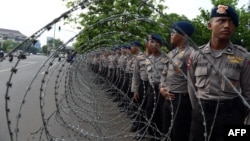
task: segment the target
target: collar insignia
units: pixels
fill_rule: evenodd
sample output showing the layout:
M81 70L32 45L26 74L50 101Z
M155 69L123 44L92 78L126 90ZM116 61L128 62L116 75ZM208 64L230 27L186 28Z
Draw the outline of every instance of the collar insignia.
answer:
M229 52L232 52L232 48L228 47L230 48L227 48L228 53Z

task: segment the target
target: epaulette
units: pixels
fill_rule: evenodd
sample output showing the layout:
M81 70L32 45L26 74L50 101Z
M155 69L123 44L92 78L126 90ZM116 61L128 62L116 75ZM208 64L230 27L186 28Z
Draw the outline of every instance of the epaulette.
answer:
M166 63L170 60L168 58L164 56L164 57L161 58L161 62L164 63Z
M197 48L202 49L207 45L207 44L203 44L205 45L202 45Z
M248 53L247 49L239 45L234 44L233 46L239 50L245 53Z
M151 65L151 61L148 59L146 59L145 64L147 65Z
M143 54L139 54L137 57L137 59L141 60L144 59L145 59L145 55Z

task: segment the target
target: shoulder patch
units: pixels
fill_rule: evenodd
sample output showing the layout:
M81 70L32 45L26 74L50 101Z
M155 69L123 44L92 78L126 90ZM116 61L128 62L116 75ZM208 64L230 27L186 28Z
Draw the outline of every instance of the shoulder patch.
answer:
M249 52L245 49L247 48L241 47L243 46L235 45L234 43L234 47L243 52L247 53Z

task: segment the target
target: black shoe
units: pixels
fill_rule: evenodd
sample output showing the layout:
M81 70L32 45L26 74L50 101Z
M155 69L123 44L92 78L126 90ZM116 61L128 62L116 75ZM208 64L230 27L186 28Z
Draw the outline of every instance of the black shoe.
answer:
M132 138L135 140L141 140L145 138L145 136L141 134L137 133L139 134L137 134Z
M121 108L120 111L121 112L126 112L127 110L127 109L124 105L123 107L119 107Z
M131 114L127 116L129 119L135 119L136 118L136 114L134 113Z
M161 139L157 138L152 138L148 141L161 141Z
M120 102L118 105L118 107L122 107L125 106L124 102Z
M113 102L117 102L120 101L120 98L116 97L113 99Z
M136 122L134 122L131 127L130 130L132 132L136 132L137 131L139 127L138 128L138 123Z

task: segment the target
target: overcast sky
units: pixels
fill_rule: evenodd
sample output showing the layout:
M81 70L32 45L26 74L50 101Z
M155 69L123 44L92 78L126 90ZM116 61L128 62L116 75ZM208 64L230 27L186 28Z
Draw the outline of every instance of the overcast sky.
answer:
M17 30L27 36L30 36L66 11L67 9L62 1L63 0L0 0L0 28L10 29ZM166 2L165 4L170 8L165 11L168 13L176 13L186 15L190 19L196 17L199 13L199 8L202 7L209 10L213 7L212 6L209 0L165 0ZM64 41L67 41L71 37L75 35L74 32L76 32L71 26L63 26L62 23L58 23L57 26L61 25L63 29L73 31L73 32L61 31L56 30L55 38L59 38ZM43 45L46 41L46 36L53 36L54 34L53 30L43 35L40 39ZM241 0L239 5L248 4L249 0Z

